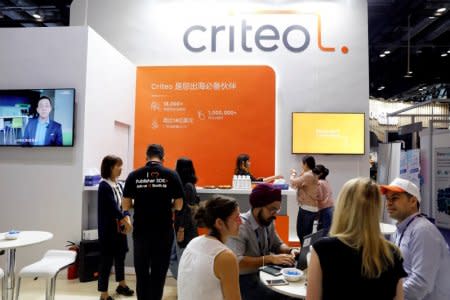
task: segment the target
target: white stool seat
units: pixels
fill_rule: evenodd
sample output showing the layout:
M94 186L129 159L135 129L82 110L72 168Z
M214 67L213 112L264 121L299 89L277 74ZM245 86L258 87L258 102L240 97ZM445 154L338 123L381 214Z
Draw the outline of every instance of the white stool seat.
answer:
M76 251L64 250L49 250L40 261L36 262L21 269L19 273L19 277L33 277L31 278L39 277L43 277L50 278L54 276L63 268L71 264L75 261L76 255Z
M47 279L46 298L48 300L54 299L55 294L56 276L60 270L75 262L76 256L76 252L68 250L48 250L42 259L21 269L18 275L18 283L17 288L16 299L18 299L20 287L20 283L22 278L34 278L43 277Z

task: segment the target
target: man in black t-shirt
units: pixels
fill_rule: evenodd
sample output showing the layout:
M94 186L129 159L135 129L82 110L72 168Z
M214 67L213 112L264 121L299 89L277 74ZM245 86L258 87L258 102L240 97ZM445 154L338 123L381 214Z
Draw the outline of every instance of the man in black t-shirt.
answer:
M164 150L160 144L151 144L147 150L147 162L145 166L130 173L126 180L123 195L122 205L127 222L126 229L131 230L129 208L134 207L133 237L134 245L134 261L136 277L137 300L158 300L162 298L166 275L169 265L172 244L174 236L172 217L172 207L176 210L175 219L182 213L184 191L181 181L177 173L163 166Z

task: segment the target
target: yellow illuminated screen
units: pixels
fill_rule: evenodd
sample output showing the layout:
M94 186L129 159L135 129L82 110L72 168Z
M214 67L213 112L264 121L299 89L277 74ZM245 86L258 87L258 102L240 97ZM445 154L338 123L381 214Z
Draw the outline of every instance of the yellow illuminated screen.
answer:
M364 148L365 140L364 136L365 130L365 120L364 113L293 113L292 118L292 153L313 154L364 154Z

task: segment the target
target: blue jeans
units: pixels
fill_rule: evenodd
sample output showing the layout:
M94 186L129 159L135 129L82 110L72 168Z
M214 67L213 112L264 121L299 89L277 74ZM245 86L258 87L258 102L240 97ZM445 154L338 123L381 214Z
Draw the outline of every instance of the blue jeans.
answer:
M323 229L324 229L325 235L328 235L329 230L330 230L334 208L333 207L329 207L327 208L321 209L319 212L319 217L318 230Z
M312 233L314 221L316 218L318 213L305 210L303 210L300 206L299 208L297 220L297 234L301 245L303 244L303 240L305 236Z
M176 236L175 234L174 238L170 260L169 268L174 278L177 279L178 273L178 269L179 263L181 259L182 253L183 253L185 248L180 248L176 240Z

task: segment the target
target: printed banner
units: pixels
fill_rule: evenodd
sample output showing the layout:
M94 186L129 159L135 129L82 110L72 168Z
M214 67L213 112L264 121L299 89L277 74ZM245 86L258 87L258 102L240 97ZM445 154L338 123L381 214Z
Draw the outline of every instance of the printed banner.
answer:
M437 204L436 209L436 225L440 227L450 228L450 150L449 146L444 148L435 148L436 166L434 169L435 186L435 192Z
M249 153L251 160L251 171L254 176L270 176L274 174L275 138L275 75L273 70L266 66L182 66L178 67L138 67L137 74L134 162L135 168L144 165L146 147L151 143L158 143L164 145L166 152L165 165L174 169L176 160L181 157L188 157L193 160L199 180L198 185L231 185L237 156L241 153Z

